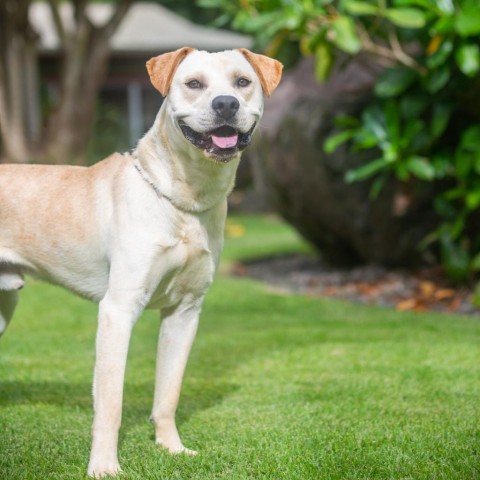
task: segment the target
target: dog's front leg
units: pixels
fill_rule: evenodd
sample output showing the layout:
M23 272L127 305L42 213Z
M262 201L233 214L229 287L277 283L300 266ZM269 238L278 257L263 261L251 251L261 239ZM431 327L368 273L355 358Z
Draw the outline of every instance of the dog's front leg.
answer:
M196 454L196 452L185 448L181 441L176 427L175 416L184 372L190 351L197 329L201 305L200 301L188 307L181 307L171 310L162 311L163 320L161 327L158 345L155 388L154 402L152 414L152 420L155 430L156 443L167 449L172 453L181 453Z
M94 419L92 433L92 446L88 471L89 476L101 477L108 474L113 475L121 471L118 461L117 454L118 433L121 421L124 375L130 337L133 326L140 312L140 307L129 305L125 300L119 301L107 293L106 297L100 302L96 343L96 358L93 389L94 401Z

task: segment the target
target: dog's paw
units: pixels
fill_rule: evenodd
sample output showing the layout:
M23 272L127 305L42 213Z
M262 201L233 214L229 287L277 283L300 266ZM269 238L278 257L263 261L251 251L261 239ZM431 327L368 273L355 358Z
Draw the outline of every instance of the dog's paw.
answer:
M109 476L113 477L123 473L118 463L118 462L105 465L99 465L101 464L96 465L91 462L89 465L87 473L89 474L87 475L96 479L103 478Z
M171 452L169 453L176 454L183 454L191 456L194 456L198 455L198 452L194 450L189 449L184 447L183 446L180 450Z
M194 456L198 455L198 452L194 450L189 449L180 444L181 445L166 445L164 442L157 440L156 443L158 445L162 448L167 450L170 454L175 455L185 454L186 455Z

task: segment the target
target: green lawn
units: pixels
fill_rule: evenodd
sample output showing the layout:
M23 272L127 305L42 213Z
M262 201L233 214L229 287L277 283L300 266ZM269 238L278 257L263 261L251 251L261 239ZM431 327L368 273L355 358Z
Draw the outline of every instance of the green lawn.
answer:
M285 479L446 479L480 479L480 319L449 315L404 313L349 304L336 301L274 294L255 281L229 278L221 273L207 297L198 334L188 366L178 413L179 428L186 446L200 451L198 457L170 456L154 445L152 428L148 421L152 398L156 339L159 321L154 312L145 314L135 328L129 357L119 451L125 479L226 479L230 480ZM95 306L51 286L29 282L14 320L0 343L0 479L84 479L88 459L92 413L91 385L94 356ZM235 238L227 239L225 257L229 262L269 251L284 252L307 249L290 230L271 218L236 217L233 221Z

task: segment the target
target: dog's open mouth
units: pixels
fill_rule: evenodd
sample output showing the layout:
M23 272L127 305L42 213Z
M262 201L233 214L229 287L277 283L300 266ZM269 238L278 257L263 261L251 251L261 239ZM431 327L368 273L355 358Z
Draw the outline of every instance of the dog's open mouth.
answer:
M254 129L256 124L254 123L251 129L247 132L243 133L229 126L222 126L211 131L203 133L197 132L191 128L184 122L180 120L179 125L186 139L192 143L196 147L205 151L209 154L222 162L226 162L235 156L239 152L246 148L251 142Z

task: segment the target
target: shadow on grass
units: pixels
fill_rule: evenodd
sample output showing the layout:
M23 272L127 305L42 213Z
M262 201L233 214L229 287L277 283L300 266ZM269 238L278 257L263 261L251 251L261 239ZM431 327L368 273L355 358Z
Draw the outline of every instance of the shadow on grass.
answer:
M91 397L92 386L85 383L74 383L52 382L47 381L39 382L26 381L12 381L0 382L0 406L19 405L27 405L44 404L64 406L78 408L76 407L85 408L90 407L92 403L92 395Z
M91 410L93 405L92 386L86 383L41 382L21 381L0 382L0 407L44 404L76 409L82 409ZM187 385L181 398L177 418L178 423L182 424L197 413L211 408L220 403L228 396L239 388L237 385L219 381L214 381L207 384L198 382L193 385ZM142 384L129 384L125 385L123 415L124 419L123 424L126 430L142 419L149 418L153 399L153 385L144 383Z

